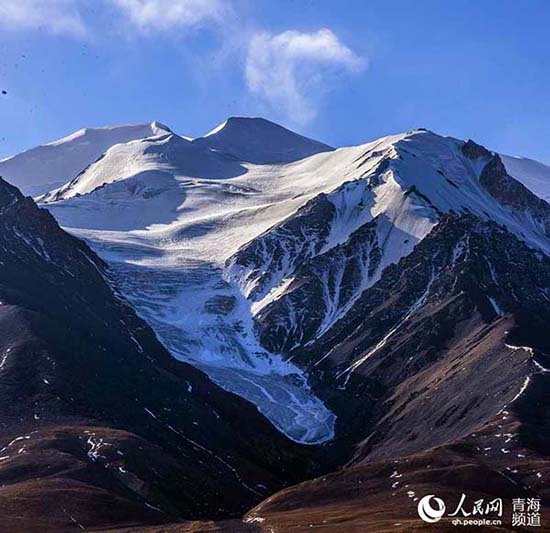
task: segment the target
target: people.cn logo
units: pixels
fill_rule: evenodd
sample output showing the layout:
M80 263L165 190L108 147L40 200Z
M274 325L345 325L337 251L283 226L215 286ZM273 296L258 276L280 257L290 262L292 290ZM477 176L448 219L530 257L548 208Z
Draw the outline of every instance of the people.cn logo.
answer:
M443 500L433 495L427 495L420 499L417 509L420 517L425 523L436 523L442 518L446 510L446 506Z

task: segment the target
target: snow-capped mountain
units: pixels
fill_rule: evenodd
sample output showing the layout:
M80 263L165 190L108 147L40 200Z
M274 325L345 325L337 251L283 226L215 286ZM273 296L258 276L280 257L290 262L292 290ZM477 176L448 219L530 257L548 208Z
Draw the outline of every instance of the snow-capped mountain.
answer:
M383 138L365 145L324 151L287 163L261 164L272 145L275 155L296 141L299 151L318 146L265 120L234 118L199 140L190 141L171 132L115 145L66 185L42 197L45 204L65 228L86 239L110 265L114 283L156 331L173 355L205 370L220 385L249 399L280 429L299 442L321 442L333 437L334 416L311 391L300 368L289 361L288 354L327 333L343 318L363 292L377 282L386 268L411 253L447 213L470 213L503 226L530 245L546 253L550 248L550 207L507 174L498 156L470 141L466 142L420 130Z
M309 391L299 370L276 355L267 353L256 341L247 302L235 288L224 279L223 261L250 238L288 214L300 204L295 188L300 179L304 188L310 183L315 166L304 175L299 167L294 175L286 177L282 192L276 190L261 200L262 190L268 183L266 171L276 175L280 165L257 165L237 160L233 154L207 148L171 133L114 146L100 159L63 187L44 196L43 201L64 225L80 236L95 241L94 247L112 262L113 272L138 310L155 328L165 343L176 356L193 361L223 386L253 400L276 425L297 440L308 442L321 441L331 437L334 417ZM259 202L272 206L267 217ZM189 304L183 318L180 305L184 300ZM313 193L323 187L322 182L308 192ZM256 219L253 225L245 222L251 215ZM184 251L189 246L196 249L191 255ZM254 130L258 122L254 119L249 122ZM210 224L216 231L205 231ZM290 201L281 204L282 197Z
M499 158L471 141L465 143L423 131L417 131L400 138L392 138L384 150L370 148L353 163L361 177L347 181L331 192L319 195L290 217L246 245L227 261L230 274L250 301L263 344L276 352L287 352L298 345L305 344L325 332L342 317L361 293L375 282L387 266L408 255L438 222L444 213L474 213L481 219L495 221L534 246L548 253L550 241L550 207L507 174ZM372 165L364 170L365 159Z
M16 186L26 195L37 196L45 193L71 180L85 168L101 156L107 149L116 144L138 139L167 133L168 129L157 121L150 124L143 124L95 128L85 128L63 138L45 145L36 147L6 159L0 160L0 176Z
M333 149L261 119L233 118L199 139L190 140L168 130L113 145L61 186L40 197L42 204L68 232L85 240L101 259L106 280L153 330L172 356L202 370L218 385L251 401L279 430L300 444L323 444L325 467L348 463L343 470L273 496L245 518L275 528L297 528L303 523L323 525L335 518L330 502L344 500L336 515L361 512L392 516L392 523L409 519L406 505L386 506L398 492L406 504L420 492L456 489L454 477L428 473L418 465L438 464L438 473L459 465L465 485L497 499L503 493L519 496L543 491L550 469L544 455L547 448L550 342L546 329L550 316L550 205L545 201L544 173L539 166L501 156L473 142L441 136L423 129L382 138L363 145ZM310 487L326 501L311 510ZM358 482L365 483L368 502L356 492ZM42 250L41 240L27 238L37 254Z

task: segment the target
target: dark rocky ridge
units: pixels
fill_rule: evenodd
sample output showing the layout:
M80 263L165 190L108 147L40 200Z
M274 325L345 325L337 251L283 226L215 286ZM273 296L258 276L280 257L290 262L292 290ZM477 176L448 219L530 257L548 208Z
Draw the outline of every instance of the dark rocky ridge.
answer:
M550 205L543 200L537 197L522 184L508 175L500 157L497 155L493 155L483 170L480 177L480 182L492 196L504 205L520 212L530 212L540 223L544 228L546 235L550 237Z
M491 222L484 222L471 215L461 216L450 214L415 249L413 253L387 268L378 282L366 291L344 318L307 350L297 350L292 357L306 367L321 394L325 391L333 398L347 397L345 401L360 401L353 418L357 417L357 411L369 411L391 390L444 357L452 343L463 341L476 331L483 336L489 334L489 325L500 318L491 301L497 302L501 312L514 317L510 343L535 347L541 351L540 357L543 362L550 351L550 343L545 326L550 318L550 304L547 298L550 285L550 259L527 246L504 229ZM370 353L368 357L352 373L345 370ZM353 421L342 419L343 431L348 431ZM497 336L494 341L502 343L503 339Z
M517 527L512 527L512 500L516 498L534 498L542 496L541 519L542 528L535 528L545 532L550 515L547 507L548 489L535 474L540 473L546 480L550 474L548 461L533 457L523 460L510 456L507 467L515 472L512 476L505 466L487 463L479 445L488 444L481 441L466 440L448 446L432 449L422 453L390 460L379 460L346 469L281 491L249 512L248 519L261 518L262 522L255 522L262 531L325 531L330 532L349 531L353 532L372 531L388 533L419 531L456 532L457 528L447 516L435 524L427 524L420 520L417 511L418 499L431 493L443 499L450 514L457 508L461 495L465 494L465 511L471 513L474 501L482 499L486 502L501 498L503 502L502 526L487 526L457 527L466 531L518 531ZM247 531L243 528L232 531ZM486 515L491 519L497 515Z
M376 232L377 221L373 220L355 231L347 241L309 259L296 266L293 272L294 279L283 296L274 302L269 304L259 312L256 318L260 339L263 345L273 352L289 352L298 344L313 338L322 326L326 315L336 318L348 302L352 301L364 278L371 278L379 265L381 255ZM328 289L330 298L335 308L329 310L323 294L326 286Z

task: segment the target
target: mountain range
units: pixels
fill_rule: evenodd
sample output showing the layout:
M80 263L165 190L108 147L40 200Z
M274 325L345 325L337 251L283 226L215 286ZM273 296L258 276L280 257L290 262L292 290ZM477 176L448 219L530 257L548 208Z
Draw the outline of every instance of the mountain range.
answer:
M420 497L434 493L451 503L467 492L471 500L505 498L505 521L511 517L511 499L537 496L548 504L550 421L548 414L550 358L550 167L536 161L498 154L472 141L442 136L422 128L352 147L334 148L260 118L231 118L201 138L182 137L160 123L81 130L65 138L0 161L0 385L2 419L0 465L0 505L9 528L30 530L162 526L176 530L341 530L406 531L423 527L415 508ZM453 530L448 519L441 520L437 531Z

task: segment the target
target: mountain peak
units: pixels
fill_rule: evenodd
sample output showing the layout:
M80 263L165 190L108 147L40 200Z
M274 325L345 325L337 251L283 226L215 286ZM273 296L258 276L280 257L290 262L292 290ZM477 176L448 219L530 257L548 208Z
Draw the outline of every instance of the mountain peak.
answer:
M151 131L156 135L168 133L173 133L171 129L163 123L156 120L150 123Z
M266 119L258 117L230 117L224 122L194 142L211 149L229 154L240 160L260 164L289 163L322 152L332 151L334 148L315 140L302 136Z
M228 128L230 129L243 128L259 128L276 129L292 132L284 127L277 124L262 117L231 116L203 136L205 138L216 134Z

